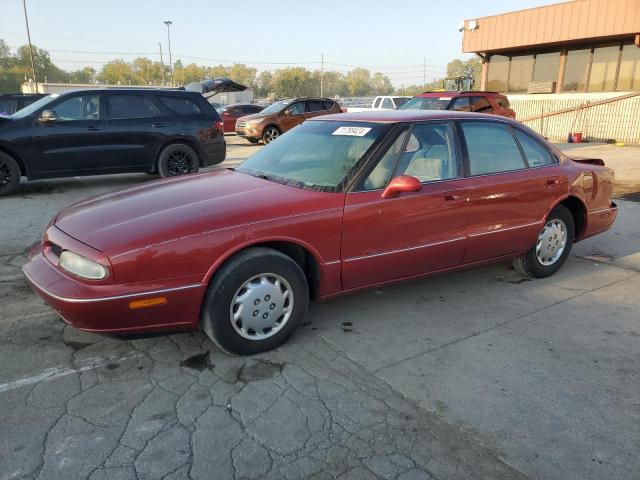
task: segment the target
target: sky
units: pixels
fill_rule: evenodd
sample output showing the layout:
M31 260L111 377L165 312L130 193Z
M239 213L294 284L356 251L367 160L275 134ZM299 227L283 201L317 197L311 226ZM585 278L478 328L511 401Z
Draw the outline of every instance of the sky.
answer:
M171 43L173 60L204 65L244 63L263 71L295 65L318 70L324 53L325 70L347 71L358 66L387 75L395 86L421 84L425 63L427 81L444 76L447 63L454 58L470 58L461 51L462 33L458 32L458 24L463 20L553 3L553 0L398 0L394 2L371 0L276 0L266 1L245 0L225 3L211 0L104 0L100 2L83 0L26 0L33 43L49 52L54 63L66 70L77 70L89 64L99 70L104 63L116 57L129 61L141 55L159 61L159 41L163 44L164 62L168 62L167 29L163 20L171 20ZM14 49L27 42L22 0L0 0L0 36Z

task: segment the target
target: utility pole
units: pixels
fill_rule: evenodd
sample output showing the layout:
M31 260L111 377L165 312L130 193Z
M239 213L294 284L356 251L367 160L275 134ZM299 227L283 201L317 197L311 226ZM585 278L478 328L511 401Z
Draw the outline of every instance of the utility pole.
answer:
M36 92L38 94L38 85L36 73L34 57L33 53L33 49L31 41L29 25L27 12L26 5L26 0L23 0L23 6L28 39L32 69L33 79L35 84Z
M173 69L172 58L171 49L170 30L170 26L173 22L168 20L163 22L167 27L168 43L169 56L170 76L171 82L171 86L173 86Z
M165 86L164 67L163 57L162 48L161 42L159 42L159 46L161 65L161 70L162 86Z
M321 66L320 85L320 97L323 97L323 84L324 64L324 54L321 54Z
M423 90L426 91L426 58L423 58Z

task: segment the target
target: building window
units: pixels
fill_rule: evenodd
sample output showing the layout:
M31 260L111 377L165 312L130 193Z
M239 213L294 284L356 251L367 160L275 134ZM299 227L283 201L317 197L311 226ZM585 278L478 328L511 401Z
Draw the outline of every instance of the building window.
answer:
M490 57L487 80L487 89L489 90L501 92L507 91L507 82L509 71L509 57L499 55L495 55Z
M562 88L563 91L584 91L587 82L588 70L591 57L591 49L581 49L577 50L568 50L564 76L564 80Z
M621 91L628 90L640 90L640 48L635 46L633 43L628 43L623 46L617 85L617 90Z
M533 79L534 81L543 82L554 82L557 80L560 60L560 51L555 52L536 54L535 61Z
M615 83L619 57L620 53L620 47L618 43L617 45L604 46L595 48L594 50L589 78L588 90L592 92L605 91L613 91L615 88Z
M508 92L526 92L529 84L532 78L534 59L533 55L525 55L521 56L513 56L511 59L511 64L509 76L508 87Z

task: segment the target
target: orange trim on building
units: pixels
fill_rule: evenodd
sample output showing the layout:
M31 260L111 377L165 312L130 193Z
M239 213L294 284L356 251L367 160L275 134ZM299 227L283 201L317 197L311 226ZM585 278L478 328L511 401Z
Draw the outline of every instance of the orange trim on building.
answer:
M586 40L602 40L640 36L640 0L573 0L567 2L485 17L465 20L463 52L496 53L501 51L582 42ZM469 30L470 22L476 24L476 29Z

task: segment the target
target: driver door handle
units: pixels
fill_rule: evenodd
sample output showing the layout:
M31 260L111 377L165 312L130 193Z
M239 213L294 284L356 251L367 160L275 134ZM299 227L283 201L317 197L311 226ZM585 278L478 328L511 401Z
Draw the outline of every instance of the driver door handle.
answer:
M99 127L94 126L90 126L86 129L89 131L99 131L102 129Z
M448 202L457 201L458 201L462 198L461 194L460 194L456 192L449 192L451 193L446 193L444 197L444 200Z
M152 127L155 128L164 128L165 126L165 125L160 123L159 123L152 124Z

